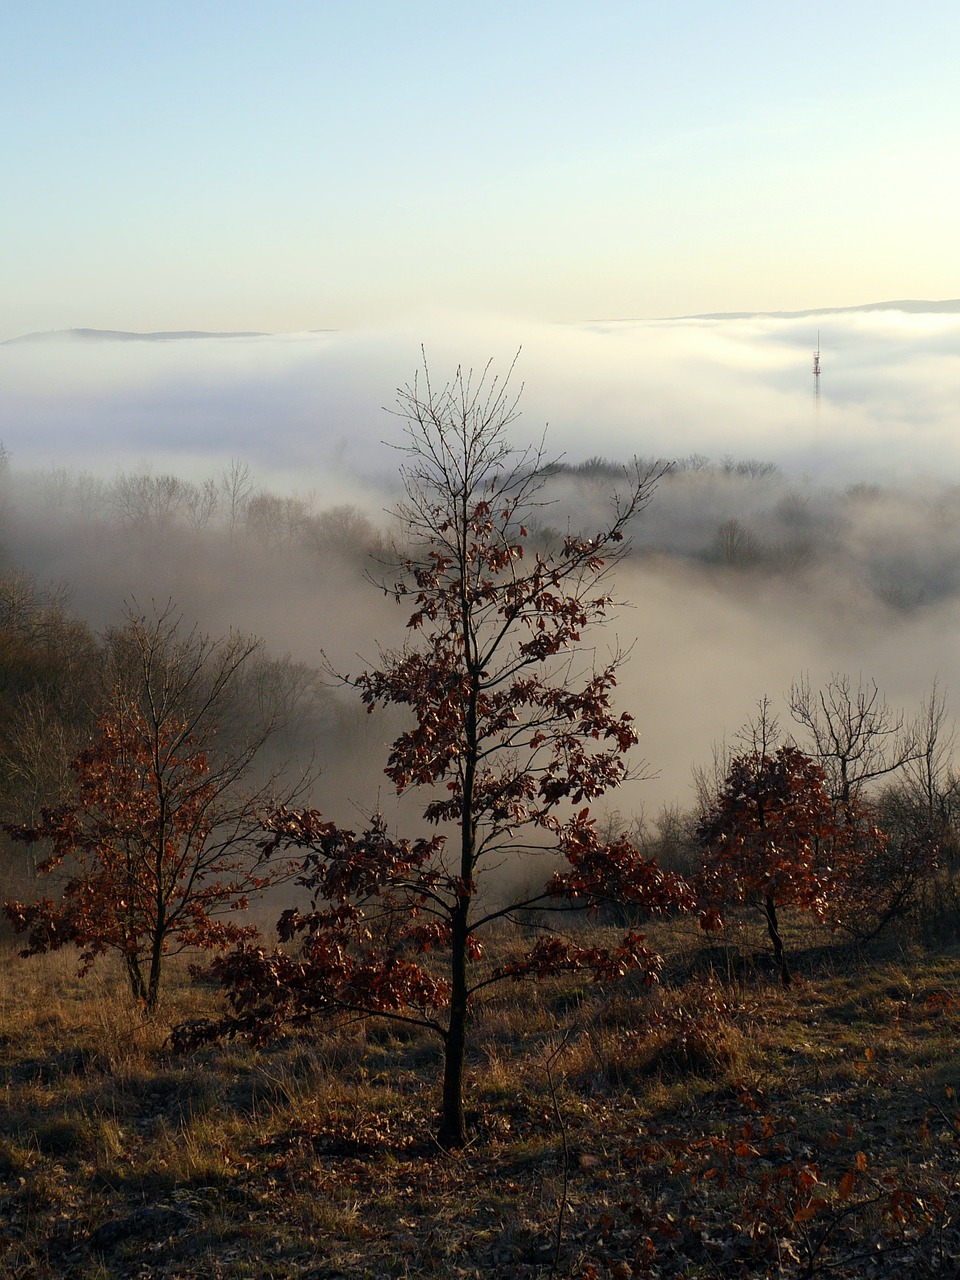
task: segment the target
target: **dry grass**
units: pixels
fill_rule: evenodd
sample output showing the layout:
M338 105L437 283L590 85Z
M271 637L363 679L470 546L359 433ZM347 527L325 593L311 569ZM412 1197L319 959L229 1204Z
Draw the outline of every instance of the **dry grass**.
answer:
M872 964L820 949L786 993L720 948L709 949L686 927L663 926L656 941L670 954L665 983L651 990L628 983L607 992L573 981L504 988L477 1012L469 1103L476 1140L464 1153L444 1154L433 1143L438 1045L418 1033L370 1023L294 1037L261 1052L233 1043L178 1059L165 1046L171 1026L208 1008L213 995L174 972L162 1009L148 1020L131 1007L118 974L78 979L68 956L21 962L7 952L0 967L0 1275L35 1280L175 1280L370 1277L752 1277L885 1274L952 1275L960 1269L954 1207L959 1184L960 958L953 954L897 956Z

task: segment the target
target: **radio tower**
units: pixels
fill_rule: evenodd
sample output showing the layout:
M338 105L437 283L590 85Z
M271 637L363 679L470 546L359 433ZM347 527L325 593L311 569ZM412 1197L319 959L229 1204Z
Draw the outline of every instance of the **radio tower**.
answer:
M820 362L820 334L818 330L818 338L816 351L813 354L813 368L815 395L815 407L819 412L820 404L820 375L821 371Z

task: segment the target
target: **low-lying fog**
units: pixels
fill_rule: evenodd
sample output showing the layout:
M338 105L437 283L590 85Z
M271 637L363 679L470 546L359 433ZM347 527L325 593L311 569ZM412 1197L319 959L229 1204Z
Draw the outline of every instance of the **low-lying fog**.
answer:
M149 460L154 468L196 476L224 457L242 457L265 479L324 490L391 477L395 461L379 444L395 430L381 410L417 369L422 343L436 375L444 378L459 363L481 367L489 357L503 370L522 347L516 378L525 385L520 433L531 439L549 422L551 446L576 462L591 455L758 456L778 463L793 476L810 474L832 484L929 474L960 479L960 436L954 423L960 383L960 308L949 311L856 310L791 317L601 322L566 326L427 312L381 329L268 336L129 342L71 339L10 342L0 345L0 437L23 468L65 465L98 471ZM815 412L811 363L819 332L822 355L821 405Z
M576 466L599 456L619 463L634 454L684 460L664 481L634 530L634 554L619 574L618 591L628 602L597 646L633 645L620 693L642 730L642 754L658 776L610 800L625 814L674 801L691 804L690 767L708 762L713 742L732 735L767 693L775 702L803 672L819 684L836 671L877 680L890 702L912 714L937 677L954 709L960 693L960 440L955 420L960 388L960 312L893 310L775 318L618 322L565 327L428 315L381 331L143 342L53 339L0 346L3 399L0 435L11 455L1 530L6 561L69 588L71 610L99 627L119 620L125 599L176 599L186 615L217 634L233 626L262 635L273 652L316 664L322 648L340 668L353 669L399 637L403 614L364 578L365 557L389 522L384 511L395 497L402 424L381 410L416 372L422 340L435 380L443 381L459 362L505 368L522 345L514 379L525 384L516 440L537 440L548 422L548 453L567 455L543 521L591 526L613 481L606 468ZM376 787L386 729L371 728L321 752L336 799ZM811 357L819 329L823 371L819 411L814 405ZM349 756L362 743L363 769ZM376 794L352 796L369 808Z

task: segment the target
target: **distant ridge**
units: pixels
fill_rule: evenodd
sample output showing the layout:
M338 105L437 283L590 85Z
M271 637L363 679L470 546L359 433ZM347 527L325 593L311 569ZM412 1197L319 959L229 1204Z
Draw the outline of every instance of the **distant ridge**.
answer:
M960 314L960 299L936 300L903 299L840 307L824 307L793 311L751 312L747 311L704 313L662 317L616 317L568 322L574 324L645 324L674 321L697 320L801 319L819 316L894 311L911 314ZM260 331L199 331L195 330L142 332L88 328L67 329L36 332L0 341L0 345L51 342L64 339L91 342L162 342L210 339L256 338L284 336ZM338 332L332 329L314 329L307 332L318 334Z
M849 314L884 311L895 311L918 314L945 313L952 314L960 313L960 299L938 301L926 300L893 300L841 307L824 307L795 311L698 313L678 316L644 317L617 317L578 323L608 324L625 323L651 323L690 320L727 320L775 318L780 319L800 319L824 315Z
M74 328L65 330L37 332L6 340L0 345L57 340L65 338L95 341L147 342L213 338L217 339L261 337L270 335L259 332L162 331L145 333L85 328Z
M734 319L767 318L798 319L821 315L883 311L899 311L907 313L960 313L960 299L940 301L916 300L896 300L841 307L825 307L796 311L708 313L670 318L679 319Z

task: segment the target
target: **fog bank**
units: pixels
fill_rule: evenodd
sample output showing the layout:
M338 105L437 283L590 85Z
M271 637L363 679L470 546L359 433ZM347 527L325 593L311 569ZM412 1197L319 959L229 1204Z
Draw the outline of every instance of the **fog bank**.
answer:
M228 457L244 457L269 484L314 489L327 498L390 482L396 462L380 441L396 438L395 424L382 412L420 365L422 345L436 377L445 379L459 363L505 369L521 349L514 380L525 385L518 439L537 438L549 422L551 447L575 462L600 453L620 459L638 453L674 458L697 454L771 459L789 474L845 483L931 475L960 482L960 437L954 425L960 387L960 310L913 311L890 309L659 321L601 321L567 326L428 310L380 327L350 331L143 341L49 338L0 344L0 437L22 467L70 466L102 474L143 463L195 478ZM815 408L810 356L819 336L822 368L820 406Z
M809 477L793 480L773 466L754 462L708 464L701 459L679 465L661 479L650 503L634 525L632 554L616 573L615 592L624 603L607 627L588 639L601 662L616 647L631 650L618 692L621 706L634 714L642 736L640 753L655 776L611 796L609 805L626 814L692 801L690 768L709 760L714 742L732 737L765 695L782 711L782 694L804 673L817 688L838 671L878 682L891 703L912 715L937 678L948 699L960 689L960 486L930 482L834 488ZM257 488L251 474L239 498L228 468L194 483L166 474L123 472L107 480L82 471L21 471L14 463L4 482L2 537L7 561L67 590L70 610L99 629L119 621L126 601L175 600L189 621L216 635L235 628L263 636L271 653L316 667L324 654L338 671L355 673L403 638L405 614L373 581L392 524L382 505L397 495L397 473L366 489L357 481L358 504ZM342 821L357 822L357 806L399 814L381 770L398 721L363 715L351 692L340 689L317 751L325 773L317 798ZM559 530L602 527L610 494L623 478L614 464L596 462L558 468L549 481L532 535L549 541Z

